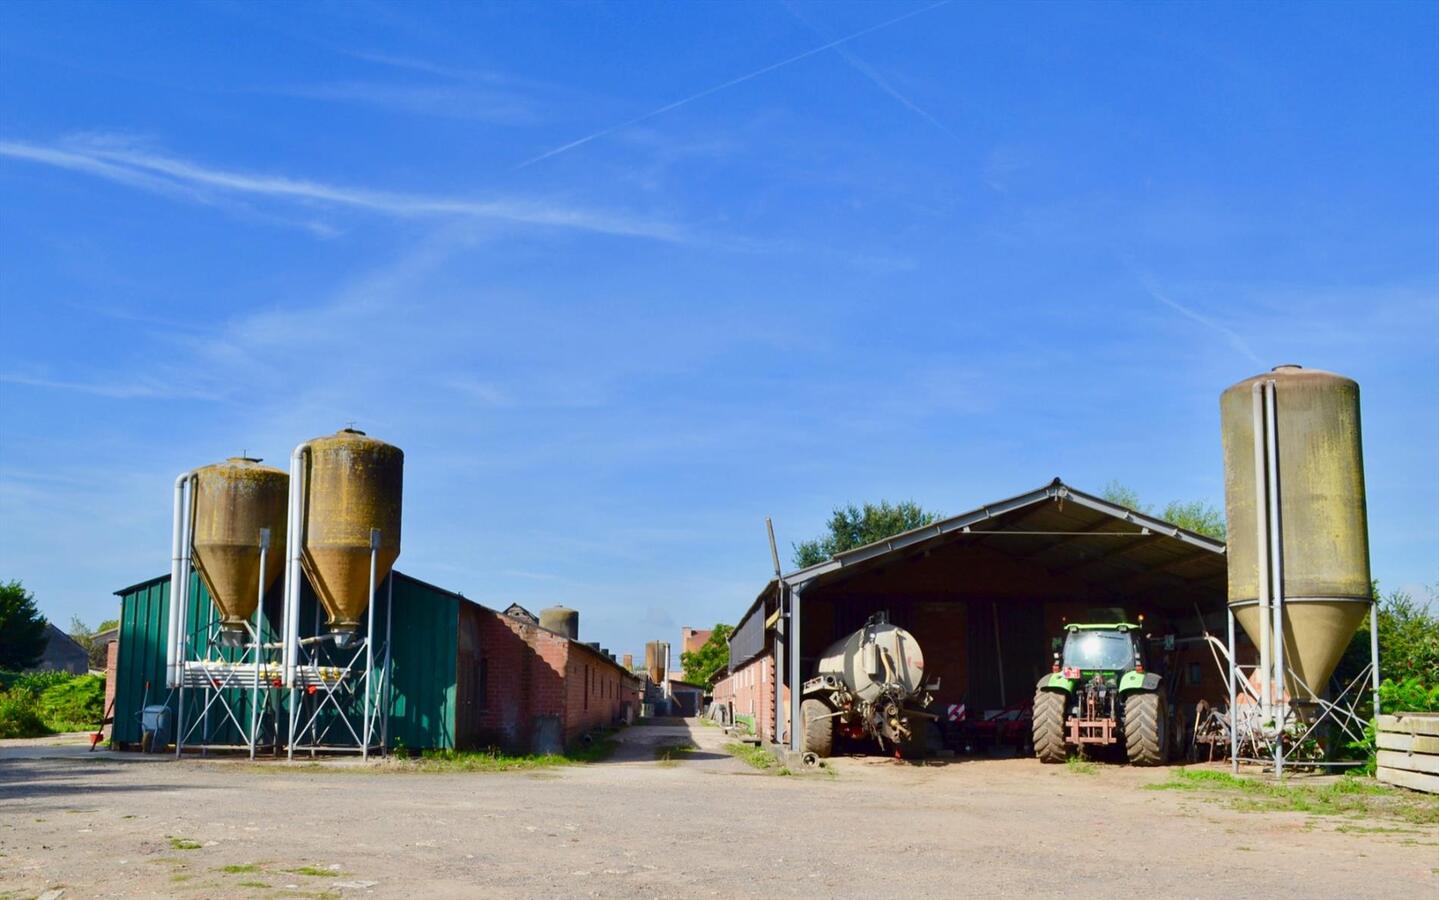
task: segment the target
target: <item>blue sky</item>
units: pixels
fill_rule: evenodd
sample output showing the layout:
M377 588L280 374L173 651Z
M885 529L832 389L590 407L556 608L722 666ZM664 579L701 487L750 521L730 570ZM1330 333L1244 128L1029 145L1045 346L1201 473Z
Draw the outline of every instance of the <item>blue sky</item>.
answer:
M168 570L170 484L177 472L246 451L282 465L294 444L352 422L407 451L403 570L495 606L560 602L581 609L583 634L617 651L738 615L769 574L763 517L772 514L783 546L815 535L836 503L889 497L955 513L1062 478L1093 491L1118 478L1152 501L1223 498L1217 396L1228 384L1283 361L1342 372L1361 382L1374 575L1389 587L1439 583L1439 9L1432 5L646 4L7 4L0 20L0 405L0 577L21 577L56 621L114 615L113 589Z

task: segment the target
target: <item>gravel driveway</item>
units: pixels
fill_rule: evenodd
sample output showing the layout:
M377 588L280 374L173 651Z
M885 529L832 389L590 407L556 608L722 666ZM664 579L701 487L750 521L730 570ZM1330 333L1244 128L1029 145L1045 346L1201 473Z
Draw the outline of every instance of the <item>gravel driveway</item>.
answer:
M827 774L786 777L756 771L725 753L719 729L685 724L630 728L613 760L593 765L497 774L420 774L363 766L260 765L101 753L37 742L0 742L0 895L32 896L63 888L64 896L689 897L777 896L954 897L1002 893L1078 897L1146 896L1411 897L1439 893L1439 829L1413 825L1402 831L1338 831L1343 820L1298 814L1242 812L1183 793L1143 790L1166 772L1108 765L1086 774L1025 759L964 761L918 767L879 759L839 758ZM700 748L677 762L656 762L655 746L686 741Z

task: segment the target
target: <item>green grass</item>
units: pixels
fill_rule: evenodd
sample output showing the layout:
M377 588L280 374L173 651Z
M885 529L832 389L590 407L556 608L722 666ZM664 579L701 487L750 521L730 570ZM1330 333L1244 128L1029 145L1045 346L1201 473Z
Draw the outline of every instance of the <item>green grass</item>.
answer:
M1098 773L1098 765L1094 762L1078 755L1067 757L1066 764L1066 770L1072 774L1093 775Z
M197 850L202 848L202 844L197 841L171 836L169 840L171 848L177 850Z
M779 763L772 754L762 746L753 745L739 742L733 742L724 745L723 749L730 754L758 770L767 771L776 767ZM785 774L789 774L786 769Z
M221 867L220 871L230 874L254 873L260 871L260 867L255 864L235 864Z
M1439 798L1388 787L1363 777L1344 777L1322 785L1282 784L1256 778L1241 778L1226 772L1210 770L1176 770L1169 781L1150 785L1148 789L1195 792L1226 801L1234 808L1245 811L1283 811L1342 817L1396 820L1414 824L1439 824Z
M237 887L244 887L262 889L267 889L271 886L265 882L253 881L242 881L237 883Z
M338 877L345 874L339 871L312 866L301 866L301 867L285 870L290 873L312 877Z
M497 772L530 770L600 762L613 754L618 743L607 736L563 754L530 755L510 755L493 750L481 751L430 750L423 752L419 758L399 763L405 770L425 772Z

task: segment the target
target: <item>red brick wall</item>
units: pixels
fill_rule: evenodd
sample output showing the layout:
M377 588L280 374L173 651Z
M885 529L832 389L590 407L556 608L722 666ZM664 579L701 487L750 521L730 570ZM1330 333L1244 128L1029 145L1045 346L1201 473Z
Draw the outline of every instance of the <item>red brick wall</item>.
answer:
M587 731L624 721L627 704L635 705L635 679L604 655L584 645L518 619L483 609L479 617L479 648L474 663L462 658L461 665L479 666L481 659L486 667L486 689L483 696L472 697L473 709L457 711L457 720L470 726L459 737L460 747L498 746L512 752L532 752L537 737L536 722L542 717L552 717L559 725L561 738L567 746ZM459 672L461 681L472 674Z
M117 673L119 644L118 639L107 644L106 663L106 674L103 716L113 719L115 698L117 686ZM113 723L109 729L105 729L108 734L113 736Z

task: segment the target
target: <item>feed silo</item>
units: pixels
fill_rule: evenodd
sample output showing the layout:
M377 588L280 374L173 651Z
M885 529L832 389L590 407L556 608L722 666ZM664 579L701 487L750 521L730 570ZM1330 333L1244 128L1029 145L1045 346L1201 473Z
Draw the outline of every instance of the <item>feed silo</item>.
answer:
M350 748L367 755L377 734L384 734L383 723L375 720L388 714L388 704L378 692L388 690L388 662L391 604L385 603L385 621L375 626L375 600L400 553L404 453L400 449L349 427L332 435L303 442L292 452L289 500L289 551L287 555L285 603L285 682L291 692L289 749ZM304 583L308 583L325 615L324 627L302 641L299 614ZM357 727L335 728L320 717L327 700L340 715L357 719Z
M1295 365L1283 365L1235 384L1222 393L1220 405L1224 451L1226 511L1228 524L1228 602L1236 620L1259 648L1258 685L1265 720L1276 720L1280 731L1291 712L1302 719L1306 707L1324 704L1328 682L1351 639L1372 604L1358 386L1351 378Z

